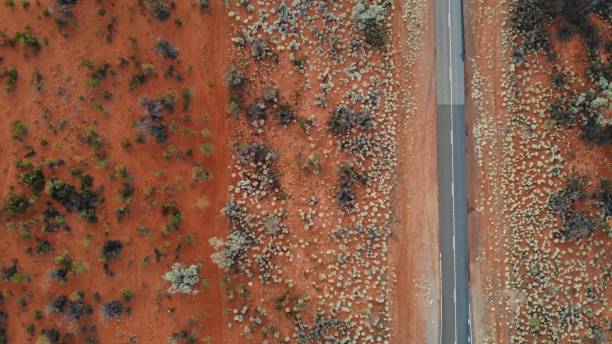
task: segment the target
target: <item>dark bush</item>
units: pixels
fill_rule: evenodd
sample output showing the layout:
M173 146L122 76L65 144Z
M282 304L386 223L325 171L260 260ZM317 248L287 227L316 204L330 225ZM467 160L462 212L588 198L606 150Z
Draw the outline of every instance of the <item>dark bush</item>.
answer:
M56 201L62 204L68 212L76 211L90 222L96 222L97 220L96 207L103 202L103 198L97 193L89 189L85 189L80 192L77 191L75 187L61 180L52 177L47 183L44 191L51 196ZM82 186L87 184L82 184Z
M47 339L48 343L58 343L60 339L60 333L58 329L54 328L49 328L51 329L43 329L42 332L46 339Z
M68 305L69 299L64 295L60 295L54 300L53 300L49 306L49 311L59 313L63 313L65 310L67 303Z
M593 144L600 145L608 145L612 144L612 124L603 121L602 117L595 115L589 115L584 117L583 118L580 128L580 137L586 141Z
M172 45L169 41L165 40L158 40L154 48L155 52L164 58L169 59L176 59L178 55L178 49Z
M44 254L52 252L54 250L54 246L46 239L38 239L37 238L38 242L36 249L36 253L39 254Z
M122 304L118 301L116 300L111 300L103 305L103 310L105 317L110 318L119 318L122 316L123 312L123 308Z
M384 45L387 37L387 32L386 28L382 25L373 21L369 21L371 22L366 26L366 30L364 31L367 43L375 47L380 47Z
M2 326L0 326L0 344L8 344L9 342L8 336L7 333L6 328Z
M546 30L546 24L550 23L553 19L558 16L560 10L559 1L555 0L529 0L525 1L518 1L510 16L510 22L512 27L519 32L523 39L523 47L528 51L539 51L543 49L548 49L550 46L549 36Z
M59 282L66 282L67 280L68 270L63 268L59 268L61 269L55 269L50 271L49 276L53 279Z
M592 219L587 215L577 211L572 211L564 216L563 221L563 228L562 233L568 238L572 240L577 240L582 237L587 236L593 233L595 229L595 225Z
M354 182L359 181L365 184L367 180L362 176L356 172L353 165L349 163L341 167L339 173L339 180L340 178L339 188L336 194L336 198L341 208L347 211L351 211L355 210L356 198L354 188Z
M557 38L562 42L564 42L568 40L576 33L568 26L563 25L562 27L561 25L557 31Z
M612 179L605 179L600 181L600 190L601 194L600 199L602 203L602 206L604 217L612 216Z
M257 37L252 40L251 45L251 55L255 60L260 61L267 58L271 59L272 61L276 61L277 59L276 55L272 52L268 45L266 41L258 37Z
M109 240L104 243L104 244L102 248L101 255L105 262L107 262L113 259L115 259L119 256L121 252L123 247L122 243L118 240Z
M225 76L225 80L227 84L230 88L239 88L243 86L244 86L246 80L242 71L238 68L234 66L232 66L228 71Z
M291 106L287 104L281 104L278 108L276 113L276 117L278 121L281 125L288 125L294 122L296 118L297 117L295 112Z
M14 91L17 85L19 78L19 73L15 66L10 66L0 70L0 80L3 80L4 85L4 89L6 92L10 92Z
M29 209L30 205L29 199L24 195L12 193L5 198L4 205L6 211L12 216L13 216L25 213Z
M164 21L168 19L171 15L172 7L164 0L147 0L149 10L158 20Z
M387 32L385 26L385 18L387 10L385 5L374 4L370 4L366 2L358 2L354 7L352 13L352 19L355 26L365 34L366 42L371 45L377 47L383 46L387 37Z
M265 120L267 117L266 108L265 103L261 102L256 102L249 106L246 112L247 118L251 120Z
M39 192L43 190L45 185L45 177L43 172L39 169L31 171L29 171L23 174L21 180L25 184L35 191Z
M159 102L155 100L151 100L145 97L141 102L143 106L147 109L147 113L141 117L138 123L138 126L143 129L148 131L151 136L159 143L163 143L167 140L168 136L168 129L167 124L163 121L163 117L161 113L162 106Z
M328 127L331 132L336 135L341 135L345 134L350 131L353 127L355 118L355 114L352 110L345 106L342 105L333 112L331 117L328 123Z
M243 163L253 163L255 164L264 163L270 160L274 159L275 155L264 143L260 142L252 142L254 143L239 145L236 150L236 157L238 162Z
M205 10L205 11L210 9L210 1L208 0L199 0L198 3L201 10Z
M84 300L77 300L75 301L70 301L66 308L66 313L68 317L72 320L78 320L85 316L89 315L93 313L93 309L91 305L87 304Z

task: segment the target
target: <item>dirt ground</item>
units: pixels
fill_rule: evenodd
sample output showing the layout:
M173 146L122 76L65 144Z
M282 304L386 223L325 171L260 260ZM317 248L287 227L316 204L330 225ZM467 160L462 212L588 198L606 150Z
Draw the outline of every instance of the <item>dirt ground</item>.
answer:
M0 48L2 66L15 65L19 71L19 81L14 92L1 94L0 147L1 164L0 187L6 197L10 187L26 190L17 180L20 170L15 165L30 148L36 152L29 160L41 166L52 159L63 159L66 163L57 169L42 168L47 178L54 174L72 183L78 178L70 177L69 170L78 168L94 177L94 186L102 186L105 199L97 223L91 224L56 205L72 228L71 232L42 233L39 225L33 226L31 239L19 239L18 230L11 229L8 223L39 216L49 198L45 193L27 214L13 220L2 213L1 264L4 269L15 259L32 281L23 285L0 281L5 303L0 307L8 316L8 333L11 343L34 342L43 336L42 329L59 329L62 342L83 342L88 338L96 338L103 343L162 343L175 332L196 333L199 339L211 338L221 343L225 326L224 303L219 282L223 274L210 260L209 236L224 230L227 221L217 214L224 203L229 177L227 169L230 156L227 147L229 128L226 113L227 89L222 87L227 66L226 13L218 6L205 14L187 2L177 4L171 20L160 22L135 2L80 2L73 9L78 25L63 36L54 23L57 8L54 1L41 1L41 5L32 4L28 9L0 7L1 29L9 36L29 25L31 33L45 41L37 55L26 57L22 46ZM172 89L179 93L183 87L190 87L193 95L189 109L170 116L177 127L165 144L158 144L149 136L142 145L135 140L142 131L132 126L146 110L139 104L142 96L156 97ZM209 287L199 286L197 295L166 295L169 284L160 278L175 261L202 264L201 277ZM86 302L94 306L94 313L77 321L49 312L46 307L60 294L69 295L84 290ZM128 216L119 222L112 212L122 205L117 193L121 183L108 178L119 164L124 166L132 177L134 190ZM67 251L74 260L83 260L86 270L62 283L51 280L48 272L54 267L53 258ZM159 230L166 221L158 204L173 199L185 219L177 233L162 235ZM87 70L80 64L85 58L96 64L106 61L118 73L106 77L95 90L85 85ZM79 143L78 137L88 126L94 126L102 140L108 166L101 168L88 146ZM121 292L130 288L134 296L123 305L132 312L116 320L103 317L100 304L112 299L121 300ZM101 245L108 239L120 239L124 246L120 257L108 264L113 277L105 275L100 255ZM141 68L136 62L154 64L157 73L137 89L128 90L129 78ZM152 50L157 39L168 39L179 49L179 56L175 61L164 60ZM200 161L204 169L212 173L212 180L197 185L192 183L192 168L195 161ZM11 140L11 124L16 118L28 125L28 135L23 141ZM27 254L26 249L36 244L35 238L48 240L55 248L48 254ZM35 68L44 76L42 91L37 91L30 82ZM200 153L199 145L211 143L215 152L209 156ZM164 77L164 71L172 64L176 69L174 76ZM122 139L131 140L131 148L122 149ZM113 93L109 100L101 98L102 90ZM189 148L193 149L193 156L179 159ZM33 335L28 335L24 329L30 324L34 325ZM155 188L158 194L146 196L147 188ZM42 319L33 319L35 311L43 312ZM51 13L50 19L41 14L47 7ZM183 18L182 28L173 21L178 17ZM129 65L120 67L120 58L125 58ZM94 98L105 110L92 106ZM94 301L94 292L101 295L100 301ZM112 32L112 42L107 41L107 32ZM176 80L177 72L183 75L183 81ZM166 158L162 157L169 147L171 154ZM136 231L146 225L148 232ZM43 139L49 142L44 146L39 143ZM205 127L209 134L200 135Z
M25 212L11 215L3 203L0 267L3 273L0 283L0 311L7 315L0 323L11 343L52 342L56 330L61 343L188 343L296 342L292 335L297 314L304 309L303 322L312 327L317 313L330 310L344 320L354 314L366 326L357 334L394 343L432 343L438 341L439 291L435 97L433 46L433 3L397 0L392 11L390 57L376 51L367 61L387 69L364 69L360 87L378 86L387 105L380 110L381 124L393 123L394 168L384 167L380 183L356 190L361 209L354 213L339 212L336 197L339 167L351 161L365 170L374 158L359 159L341 150L326 126L331 111L313 105L321 75L333 60L314 56L315 46L307 47L309 69L300 74L285 51L279 50L279 64L253 63L249 52L237 52L232 41L245 20L242 8L224 8L221 1L212 1L210 10L200 10L194 1L175 1L168 19L158 21L144 2L79 2L61 9L52 1L0 8L0 72L15 66L19 76L14 89L0 92L0 188L3 200L13 194L36 195ZM237 192L242 169L235 161L236 147L259 140L274 148L274 166L282 189L260 197L240 198L255 218L262 219L282 207L287 231L267 244L282 251L275 259L274 276L284 283L262 285L256 277L226 272L210 260L214 250L208 239L226 237L231 226L221 210ZM314 126L265 124L264 133L242 119L245 109L237 116L229 115L227 73L231 65L242 67L249 81L244 103L257 100L266 86L279 88L282 100L292 106L302 119L313 118ZM80 174L93 176L93 187L105 200L96 208L98 219L94 224L56 202L44 189L33 193L20 178L26 173L40 168L46 179L59 178L78 188ZM176 104L162 118L168 125L168 139L160 143L138 123L147 112L146 101L175 92ZM195 294L168 294L169 283L161 278L175 262L199 265L200 279ZM329 231L356 223L357 219L382 228L368 244L334 240ZM80 299L92 307L91 313L75 319L51 306L62 294L74 302ZM53 206L71 230L43 232L44 211ZM62 282L51 276L64 252L81 266ZM344 101L353 84L335 75L336 88L327 95L331 105ZM153 49L158 40L167 40L179 50L176 59L162 57ZM104 260L101 249L108 240L119 240L123 248L116 258ZM344 254L366 251L365 263L357 260L347 267L334 265ZM11 36L20 31L39 38L39 52ZM304 161L320 153L320 174L305 174ZM122 315L114 319L104 314L103 308L113 299L122 305ZM16 119L27 125L27 134L14 138ZM174 211L182 216L176 229L165 231ZM254 320L258 305L267 309L263 325ZM303 212L314 214L313 228L304 229ZM235 319L248 306L249 327ZM127 183L134 189L132 195L121 198ZM97 68L104 69L103 76L92 75ZM348 286L354 290L348 302ZM307 89L306 80L317 87Z
M394 305L394 333L399 343L435 343L439 341L439 287L440 274L438 261L439 249L438 191L437 186L437 159L435 81L434 45L425 43L434 41L434 6L432 2L423 5L408 1L397 4L400 8L404 6L414 13L419 13L424 8L421 19L404 19L397 23L400 32L398 39L404 61L396 63L401 67L401 88L406 91L406 116L400 122L398 183L396 187L397 231L393 243L391 253L397 281ZM417 34L416 26L421 26L424 32ZM424 331L415 331L416 327ZM422 49L414 49L418 45Z

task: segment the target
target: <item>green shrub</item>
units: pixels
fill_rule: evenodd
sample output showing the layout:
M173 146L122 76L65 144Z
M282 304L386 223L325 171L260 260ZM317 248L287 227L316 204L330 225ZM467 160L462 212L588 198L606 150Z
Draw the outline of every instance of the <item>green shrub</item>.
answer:
M29 49L33 54L38 54L36 53L40 52L42 46L40 40L36 37L26 32L16 32L13 38L16 42L18 42L23 46Z
M43 172L39 169L31 171L29 171L23 174L21 178L22 182L28 186L35 191L39 192L43 190L45 185L45 177Z
M16 120L12 122L11 127L11 135L13 139L19 140L23 140L27 136L29 129L28 131L28 126L20 120Z
M178 210L177 211L176 209L171 211L171 212L167 217L167 223L163 226L162 230L162 234L168 234L172 232L177 231L180 227L183 221L183 217L182 213Z
M5 210L12 216L13 216L25 213L29 209L30 205L29 199L24 195L12 193L5 198L4 203Z

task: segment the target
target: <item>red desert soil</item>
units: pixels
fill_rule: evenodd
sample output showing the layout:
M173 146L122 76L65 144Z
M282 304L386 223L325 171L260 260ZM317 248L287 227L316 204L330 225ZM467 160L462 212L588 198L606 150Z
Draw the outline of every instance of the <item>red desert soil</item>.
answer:
M42 1L39 6L33 1L28 9L0 7L1 30L8 36L29 26L28 31L45 42L36 56L25 56L25 47L4 45L0 49L0 67L15 65L19 72L19 80L14 92L1 94L0 145L0 188L6 197L11 186L23 193L27 191L16 179L21 172L15 164L31 148L37 153L29 160L42 167L48 159L64 159L65 165L55 169L43 167L45 177L58 176L72 184L78 179L69 176L69 171L77 167L94 178L94 186L104 185L105 202L100 206L98 223L91 224L55 204L71 227L71 232L42 233L40 224L32 225L31 239L19 239L19 231L5 224L0 235L1 264L4 269L15 258L21 271L30 275L31 282L22 284L0 281L4 302L0 307L8 316L8 334L11 343L35 342L43 329L58 328L64 341L84 342L86 338L97 337L101 343L162 343L175 332L197 333L202 340L209 336L217 343L221 343L225 326L224 305L219 283L223 274L210 260L211 250L207 239L226 228L226 219L218 215L225 201L229 178L227 167L230 157L227 143L229 130L226 113L227 93L223 79L228 64L226 12L221 6L213 6L209 14L186 2L178 2L170 20L160 22L135 1L80 1L73 9L78 25L63 36L54 23L55 1ZM190 87L193 95L189 109L183 112L180 100L177 113L167 117L178 125L164 145L146 135L146 143L136 143L136 136L144 132L132 126L147 110L140 105L141 96L154 98L173 89L179 98L183 87ZM166 295L169 284L161 278L175 260L185 264L202 263L200 277L208 282L208 287L199 287L196 295ZM94 314L73 322L60 314L52 314L46 308L60 293L69 296L78 291L85 291L85 301L94 306ZM116 193L122 183L110 181L109 175L122 164L133 178L134 191L129 214L119 222L112 210L123 205ZM86 270L62 283L52 280L48 273L55 266L52 259L63 252L85 263ZM166 220L158 203L173 199L185 218L179 231L163 236L159 230ZM78 142L77 136L92 125L102 139L108 167L99 168L90 148ZM96 89L85 86L87 70L80 64L85 58L97 65L105 60L118 74L107 76ZM101 304L111 299L121 300L121 292L132 289L133 299L123 305L132 311L116 321L102 316ZM113 277L105 275L100 249L107 239L120 239L124 246L119 258L109 263ZM156 74L135 90L128 90L129 78L140 69L139 62L155 65ZM177 60L165 60L152 51L157 39L167 39L180 51ZM27 214L13 219L2 213L2 221L24 221L43 212L49 197L44 193ZM193 161L201 161L203 169L212 173L212 180L195 185L192 181ZM11 140L11 123L18 118L29 127L24 141ZM36 244L35 238L50 240L55 250L47 254L26 253L26 249ZM36 68L44 77L44 89L39 92L29 83ZM199 145L211 143L215 150L209 157L200 152ZM105 108L103 113L89 104L93 97ZM164 71L172 64L177 69L173 76L164 77ZM34 323L34 336L26 335L25 327ZM123 150L120 142L127 137L132 147ZM145 196L145 188L156 188L157 195ZM104 101L100 91L111 91L112 98ZM178 152L168 157L162 156L167 147ZM79 326L96 326L94 330L78 331ZM136 231L142 225L149 227L149 234ZM42 310L42 319L34 320L35 310ZM50 8L51 18L41 14L45 8ZM107 42L107 30L112 30L112 43ZM175 24L174 18L182 18L182 28ZM193 149L193 156L183 157L189 148ZM101 301L93 301L96 291L101 295ZM120 58L126 59L128 65L120 67ZM183 75L183 81L176 80L177 72ZM210 136L200 134L206 127ZM44 138L48 145L38 144Z
M396 237L392 238L391 259L396 269L395 273L397 282L393 307L393 322L394 336L398 343L434 343L439 341L439 285L440 275L438 259L439 253L439 221L437 171L437 148L435 78L434 45L426 42L434 42L434 1L427 1L422 4L406 1L398 1L396 7L401 8L408 7L412 12L421 15L423 20L395 18L394 29L398 31L397 42L401 58L395 62L400 76L400 89L406 90L405 101L414 103L405 110L404 119L400 121L398 157L399 156L395 202L397 209ZM417 34L419 25L424 32Z
M397 165L383 181L394 189L387 205L375 185L355 191L367 206L350 215L337 209L336 192L339 167L356 158L341 150L326 126L330 113L354 85L335 75L336 88L327 95L330 105L326 110L313 105L321 72L336 61L315 55L316 46L307 46L309 70L300 74L285 50L278 52L279 63L254 62L250 50L238 52L231 44L246 17L244 8L212 1L212 9L202 12L194 2L175 1L168 20L156 20L144 2L80 2L70 6L79 25L58 31L54 17L63 18L53 0L24 9L0 7L1 29L6 35L0 44L0 68L16 67L20 75L14 90L1 94L0 145L0 188L5 196L34 193L21 182L22 174L40 168L48 180L52 175L78 187L76 168L93 177L93 188L106 199L97 208L97 223L91 223L68 210L42 190L24 214L0 213L2 221L0 268L9 271L14 259L19 273L0 283L8 336L15 343L43 341L58 329L62 342L83 342L91 337L102 343L181 343L193 339L211 343L290 342L296 316L304 309L304 323L312 323L315 313L334 301L343 302L342 312L362 316L368 334L389 338L392 343L437 343L439 296L435 94L433 63L433 3L394 1L390 50L394 52L382 72L365 68L359 85L368 88L373 81L393 109L379 125L396 122ZM259 219L284 206L286 233L273 247L291 248L276 258L273 275L284 283L262 285L257 277L235 273L235 267L226 272L211 261L210 238L228 236L228 219L219 212L233 194ZM244 109L234 117L228 114L227 72L233 63L243 69L248 82L243 105L258 99L263 89L274 85L302 119L313 117L317 125L267 123L261 133L244 119ZM262 141L274 149L274 164L282 191L245 199L235 185L243 171L234 160L236 150L250 142ZM331 230L341 225L354 225L356 216L374 224L391 222L389 238L382 243L376 230L366 252L362 243L341 244L329 238ZM166 141L159 143L137 124L155 99L176 90L175 110L161 110L170 132ZM197 294L168 294L169 283L161 278L175 262L200 265ZM93 306L93 313L75 321L49 307L61 294L76 302L83 290L82 300ZM66 282L54 281L49 272L59 267L53 260L65 252L85 266L84 271L68 275ZM59 211L72 230L53 233L40 231L47 202ZM348 249L352 252L364 252L366 268L329 271L329 267ZM335 286L344 278L363 285L364 294L347 303ZM19 30L44 40L37 54L8 40ZM118 257L104 262L100 251L107 240L120 240L124 247ZM179 50L177 59L164 59L152 49L160 39L167 40ZM240 318L247 305L251 325L261 306L266 307L265 324L254 331ZM301 165L311 154L320 154L321 174L308 175ZM115 320L103 314L104 304L116 299L123 305L123 315ZM313 210L314 228L305 231L301 212ZM156 72L131 89L133 76L149 72L152 64ZM27 134L13 139L16 119L28 126ZM162 228L179 210L178 228L162 233ZM384 57L376 50L367 62L383 66ZM53 246L52 252L34 252L45 239ZM127 201L119 196L127 183L135 189ZM96 82L91 73L106 63L108 67ZM44 77L42 90L36 90L35 71ZM27 156L34 166L18 167L17 162ZM116 217L115 210L128 207L127 215ZM383 277L382 287L366 281ZM380 77L389 83L383 87L374 82ZM28 275L30 280L18 282L16 277ZM356 164L366 167L370 158ZM307 79L315 88L304 87ZM142 133L145 143L136 142ZM310 197L319 199L312 207Z

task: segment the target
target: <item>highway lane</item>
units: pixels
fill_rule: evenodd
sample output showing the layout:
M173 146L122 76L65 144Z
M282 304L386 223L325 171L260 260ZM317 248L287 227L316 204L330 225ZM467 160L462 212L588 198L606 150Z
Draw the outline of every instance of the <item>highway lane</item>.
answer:
M468 281L467 245L467 211L465 157L464 81L463 42L463 20L461 0L436 0L436 65L437 99L439 198L440 220L441 314L440 324L441 328L440 343L446 344L471 342Z

